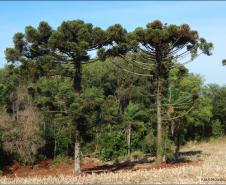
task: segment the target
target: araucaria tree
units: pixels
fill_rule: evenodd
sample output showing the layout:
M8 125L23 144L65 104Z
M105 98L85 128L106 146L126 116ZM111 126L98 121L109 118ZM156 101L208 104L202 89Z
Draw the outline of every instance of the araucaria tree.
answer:
M49 40L48 43L52 51L50 56L53 56L55 61L62 64L71 64L74 72L73 77L73 86L78 99L83 88L82 87L81 81L82 79L82 65L85 64L96 61L95 59L92 60L89 55L92 50L95 50L101 47L102 43L106 40L104 36L104 31L97 27L93 27L93 25L88 23L84 23L83 21L79 20L71 21L64 22L60 25L56 31L54 31ZM81 118L78 113L74 118L75 128L75 137L74 156L75 162L74 167L74 171L78 173L82 172L81 171L80 164L80 136Z
M184 24L179 26L163 24L159 21L155 21L147 24L146 28L137 28L132 32L129 33L119 25L115 25L108 28L107 32L110 39L105 48L99 49L99 54L100 58L104 59L109 56L114 57L121 57L126 62L132 65L132 69L126 69L121 67L124 71L138 75L147 77L155 86L156 113L157 131L157 157L156 162L160 164L163 160L163 139L162 126L163 120L162 118L165 112L163 105L162 107L163 96L168 85L168 79L169 71L178 64L182 65L192 61L201 54L211 55L211 50L213 47L212 43L208 43L205 39L199 37L197 32L190 29L189 25ZM179 63L183 58L185 61ZM138 72L133 69L139 69Z

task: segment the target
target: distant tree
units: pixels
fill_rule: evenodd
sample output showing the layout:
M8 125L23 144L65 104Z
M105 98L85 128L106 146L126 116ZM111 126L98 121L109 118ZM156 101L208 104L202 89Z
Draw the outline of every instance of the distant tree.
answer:
M106 106L110 108L105 108L101 110L101 120L103 127L107 128L107 124L111 127L118 125L117 129L121 129L125 134L127 142L128 148L129 146L128 152L136 149L141 151L141 144L145 145L142 138L146 136L146 131L144 132L142 126L148 122L147 115L147 110L146 105L150 102L148 93L149 89L144 79L129 73L124 74L114 64L111 59L110 59L102 63L91 64L84 67L84 82L85 88L92 86L101 87L104 91L105 96L112 97L112 104ZM114 116L110 110L113 110L113 106L116 102L118 113ZM105 120L110 114L114 119ZM125 62L116 61L119 63L123 63ZM105 102L109 101L107 97ZM144 126L145 129L149 126ZM104 129L100 127L99 129ZM117 116L117 119L114 117ZM144 148L147 146L142 147Z
M72 136L74 132L74 128L72 124L72 120L71 116L68 112L70 111L70 106L75 102L75 96L74 91L71 85L72 82L70 78L64 78L60 76L53 76L51 77L42 77L38 79L36 83L34 83L29 87L30 93L34 95L34 101L41 112L43 113L44 117L42 130L42 134L46 141L45 147L43 150L43 154L54 158L58 155L70 155L69 151L71 151L72 145Z
M189 26L185 24L180 26L163 24L159 21L155 21L147 24L146 28L136 28L134 32L129 33L120 25L113 25L106 30L111 40L107 43L107 47L99 50L99 56L103 59L110 56L123 58L125 62L132 64L132 67L136 66L136 68L148 71L145 73L140 73L130 69L126 69L120 66L118 67L125 71L136 75L148 77L150 79L155 83L156 107L157 129L157 163L161 163L163 159L162 140L162 98L164 91L164 87L167 86L168 76L169 70L174 67L175 63L189 54L191 56L189 60L182 63L183 65L193 60L202 53L209 55L211 54L210 50L212 49L213 45L202 38L199 38L197 31L191 30ZM138 60L138 55L143 60Z
M220 86L216 84L209 84L205 92L206 96L207 96L211 99L213 108L213 121L219 120L221 122L221 126L224 131L225 134L226 132L226 109L225 105L226 103L226 99L224 98L226 95L226 87L224 86Z
M123 121L125 129L126 134L126 138L127 142L128 150L127 154L130 155L131 151L131 139L133 130L139 130L135 128L138 127L143 123L146 118L147 120L147 114L145 111L143 106L138 104L133 104L135 103L130 102L126 108L126 109L123 115Z
M186 114L187 130L187 140L191 139L200 140L208 137L211 136L211 127L212 127L211 123L211 119L213 115L212 112L213 106L212 108L211 100L209 97L200 95L200 96L197 101L194 109L187 115Z

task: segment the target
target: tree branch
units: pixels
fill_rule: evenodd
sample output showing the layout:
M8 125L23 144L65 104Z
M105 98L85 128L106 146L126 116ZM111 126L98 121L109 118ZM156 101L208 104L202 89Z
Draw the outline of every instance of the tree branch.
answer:
M85 62L81 62L81 64L87 64L94 63L100 60L98 59L93 59L89 60Z
M118 65L113 62L112 61L113 65L114 65L119 68L126 72L136 75L146 77L153 77L153 75L145 74L144 74L133 72L121 67L121 66Z
M161 119L164 121L170 121L183 117L189 113L194 107L195 106L191 106L190 109L183 114L178 116L166 119Z

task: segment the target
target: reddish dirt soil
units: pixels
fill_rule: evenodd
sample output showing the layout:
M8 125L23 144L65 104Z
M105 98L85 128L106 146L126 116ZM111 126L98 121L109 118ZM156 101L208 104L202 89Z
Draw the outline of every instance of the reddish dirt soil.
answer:
M12 165L5 170L4 171L4 175L7 177L17 177L38 176L44 176L65 175L73 175L73 162L72 160L67 162L62 162L54 164L49 160L44 160L39 163L33 166L21 166L17 161L13 161ZM97 163L88 161L84 162L81 163L81 167L83 172L81 175L86 175L90 173L99 173L111 171L112 172L126 170L126 171L145 170L156 170L166 168L174 168L182 166L196 165L200 165L201 161L186 162L176 163L170 163L168 164L164 163L160 165L156 166L156 165L150 163L140 164L137 162L128 162L112 165L100 165L100 163Z

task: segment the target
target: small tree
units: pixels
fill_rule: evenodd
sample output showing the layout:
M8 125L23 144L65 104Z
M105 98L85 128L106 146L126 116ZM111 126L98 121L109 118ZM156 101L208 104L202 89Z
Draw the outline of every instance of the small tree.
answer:
M130 155L131 153L131 141L132 131L136 129L134 127L140 126L139 125L141 122L146 119L147 115L147 113L143 110L141 110L145 107L140 106L142 105L131 103L133 102L129 102L128 106L126 108L125 112L123 114L123 123L125 128L126 134L127 145L128 149L127 154Z

